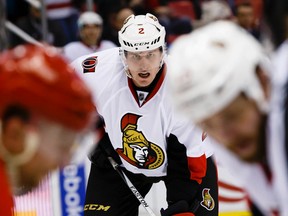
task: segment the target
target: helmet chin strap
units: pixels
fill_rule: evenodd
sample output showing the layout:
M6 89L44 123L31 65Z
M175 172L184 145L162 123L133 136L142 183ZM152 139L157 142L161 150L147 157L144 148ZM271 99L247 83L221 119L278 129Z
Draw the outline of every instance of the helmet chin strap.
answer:
M162 58L160 62L159 69L159 71L162 67L165 61L167 55L166 52L166 48L164 47L163 49Z
M11 154L6 148L3 144L2 139L1 139L0 140L0 156L4 161L6 165L8 175L9 175L10 180L11 184L12 182L13 192L17 193L19 185L19 166L24 164L31 160L32 158L35 154L38 148L40 142L38 141L40 140L38 134L35 132L29 131L26 136L26 138L24 144L24 149L21 153L17 154ZM0 138L1 138L1 127L1 122L0 125Z

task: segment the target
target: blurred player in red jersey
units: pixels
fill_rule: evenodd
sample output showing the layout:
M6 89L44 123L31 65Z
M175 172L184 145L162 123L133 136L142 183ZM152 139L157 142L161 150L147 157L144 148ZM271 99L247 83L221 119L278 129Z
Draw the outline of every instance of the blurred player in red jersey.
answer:
M13 215L13 205L12 194L21 194L37 186L44 176L50 171L69 162L74 152L77 148L76 139L79 135L87 131L91 124L96 110L91 97L90 93L83 83L65 61L62 59L54 48L48 47L43 48L32 45L23 45L2 53L0 57L0 154L0 183L1 187L0 204L0 215L6 216Z

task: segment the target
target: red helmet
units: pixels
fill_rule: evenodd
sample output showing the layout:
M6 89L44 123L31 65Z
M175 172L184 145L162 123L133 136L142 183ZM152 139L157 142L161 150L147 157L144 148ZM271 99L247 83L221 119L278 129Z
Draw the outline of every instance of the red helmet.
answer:
M56 49L51 47L41 47L33 45L22 45L7 51L0 55L0 117L5 109L10 105L19 105L24 107L33 113L36 113L48 119L61 124L71 129L80 130L87 126L91 119L92 114L96 111L93 103L91 94L85 85L65 60L58 54Z

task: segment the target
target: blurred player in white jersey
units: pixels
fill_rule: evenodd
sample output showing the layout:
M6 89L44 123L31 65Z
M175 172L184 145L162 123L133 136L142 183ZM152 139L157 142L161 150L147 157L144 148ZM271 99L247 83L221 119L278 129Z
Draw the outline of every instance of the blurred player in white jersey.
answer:
M72 61L81 56L104 50L110 48L117 47L114 43L110 41L101 39L103 27L103 21L100 15L96 13L91 11L87 11L82 14L81 15L78 20L78 25L80 41L74 41L67 44L63 47L63 53L66 58L70 61Z
M279 74L278 70L271 70L271 65L260 43L248 33L234 23L227 21L219 21L201 28L175 42L171 51L174 61L171 71L171 87L177 109L193 122L202 128L219 143L215 149L215 155L230 172L241 181L251 201L253 214L258 216L287 215L287 196L288 192L287 181L287 157L284 145L283 126L284 119L283 112L287 108L287 104L279 102L285 98L285 88L281 85L274 85L275 80L279 79L283 82L287 83L287 72ZM268 75L272 75L271 82ZM274 164L273 160L279 162Z

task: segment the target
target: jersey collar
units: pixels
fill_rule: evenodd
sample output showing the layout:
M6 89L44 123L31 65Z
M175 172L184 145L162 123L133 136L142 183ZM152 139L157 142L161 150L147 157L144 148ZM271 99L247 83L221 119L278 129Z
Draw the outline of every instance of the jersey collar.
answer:
M132 79L127 77L128 81L128 85L131 92L135 100L139 106L140 107L141 107L146 104L149 100L153 98L153 96L157 93L161 86L164 80L166 74L167 68L166 64L163 64L163 68L159 78L158 79L158 80L154 86L149 92L144 101L139 101L138 96L135 85L133 83Z

